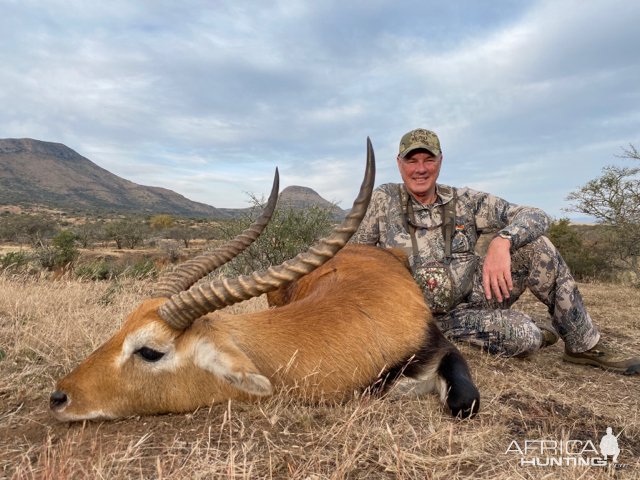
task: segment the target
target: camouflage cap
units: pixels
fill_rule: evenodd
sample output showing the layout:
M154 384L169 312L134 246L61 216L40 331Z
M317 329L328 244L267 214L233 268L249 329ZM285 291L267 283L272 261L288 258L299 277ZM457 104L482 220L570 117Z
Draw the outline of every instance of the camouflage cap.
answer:
M426 149L434 155L436 156L441 154L440 142L436 134L430 130L422 129L416 129L404 134L400 141L399 152L399 156L403 158L412 151L416 149Z

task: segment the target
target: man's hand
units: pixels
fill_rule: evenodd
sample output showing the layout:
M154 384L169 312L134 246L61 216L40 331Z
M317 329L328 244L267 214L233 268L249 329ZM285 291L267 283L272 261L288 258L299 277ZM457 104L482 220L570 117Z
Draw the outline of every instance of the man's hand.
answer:
M493 295L499 303L510 297L510 292L513 288L511 273L511 261L510 248L511 240L500 237L496 237L491 242L488 248L483 267L483 286L486 299L491 300Z

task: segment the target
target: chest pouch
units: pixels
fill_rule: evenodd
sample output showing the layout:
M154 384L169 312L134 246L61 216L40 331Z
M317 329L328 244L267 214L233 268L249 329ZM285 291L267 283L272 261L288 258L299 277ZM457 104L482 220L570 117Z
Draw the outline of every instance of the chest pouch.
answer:
M456 298L453 279L450 268L452 253L452 240L455 227L456 202L457 198L455 190L453 192L453 199L442 206L442 233L444 241L445 256L442 262L426 262L420 257L416 237L416 231L417 227L411 199L403 187L399 185L399 193L403 210L405 227L409 233L411 238L413 255L413 277L422 290L425 300L434 314L445 314L455 306Z
M413 272L413 277L422 290L425 300L430 307L433 313L438 314L447 313L454 305L454 287L449 267L445 265L437 264L415 265Z

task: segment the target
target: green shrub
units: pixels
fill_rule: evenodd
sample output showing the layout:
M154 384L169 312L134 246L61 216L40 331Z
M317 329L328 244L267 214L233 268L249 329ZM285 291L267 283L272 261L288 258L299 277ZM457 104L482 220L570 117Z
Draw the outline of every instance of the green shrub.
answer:
M124 269L121 275L127 277L138 279L142 279L149 278L154 279L157 275L157 271L156 267L154 263L151 259L147 258L143 258L136 261L131 265Z
M303 209L294 208L286 205L276 209L268 225L261 235L248 249L224 267L232 275L248 274L253 271L265 269L273 265L278 265L304 251L312 244L329 232L333 223L334 211L330 208L314 206ZM221 234L224 240L230 240L250 225L257 217L261 213L262 205L254 200L254 207L249 215L244 218L231 221L220 224Z
M76 247L76 241L77 237L76 234L68 230L61 230L52 240L52 245L56 256L55 260L57 264L56 266L63 266L73 262L79 257L79 251Z
M132 278L136 279L155 278L157 275L157 268L153 261L149 258L129 258L126 257L118 259L109 258L105 259L100 258L89 262L80 264L75 267L75 274L78 278L90 280L111 280L121 278Z
M47 245L41 244L34 251L33 256L34 260L38 263L41 268L48 270L52 270L56 267L55 252L53 248Z
M109 262L103 259L99 259L85 264L79 265L75 268L75 274L78 278L92 280L107 280L113 277L114 273Z
M79 250L75 247L76 235L68 230L63 230L52 238L50 245L42 242L37 246L34 252L34 257L42 267L48 270L52 270L56 268L63 267L74 262L79 257Z
M0 269L5 270L16 270L26 266L29 262L31 258L29 254L21 251L16 252L9 252L3 255L0 255Z
M573 275L579 281L598 279L604 281L609 280L613 277L613 270L611 264L607 259L606 253L606 249L604 250L596 244L588 246L575 228L570 225L569 219L564 218L553 222L548 232L548 236L552 242L558 249Z

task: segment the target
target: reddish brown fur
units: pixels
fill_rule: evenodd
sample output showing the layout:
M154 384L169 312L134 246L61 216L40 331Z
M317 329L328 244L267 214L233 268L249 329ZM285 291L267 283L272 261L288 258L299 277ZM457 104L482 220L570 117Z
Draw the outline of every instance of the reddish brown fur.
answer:
M129 415L187 411L231 398L246 399L253 398L245 390L256 385L252 379L268 378L276 389L291 388L291 394L312 400L323 398L342 399L371 384L383 369L394 366L411 356L424 342L430 315L419 289L408 271L403 254L365 246L349 245L323 266L271 297L281 306L257 313L234 315L218 312L200 318L184 333L170 328L157 316L157 309L166 299L149 299L134 311L120 330L70 374L58 383L58 389L69 394L69 405L62 409L51 408L58 418L70 420L96 416L112 417ZM128 356L118 368L116 363L127 337L138 335L141 329L153 329L153 338L145 345L162 351L174 349L180 356L179 367L173 371L162 369L161 361L150 365L136 355ZM210 350L216 352L224 367L230 364L230 375L219 375L198 366ZM214 346L210 349L195 348L204 341Z
M384 367L395 365L408 357L420 347L424 340L427 323L431 317L418 287L404 265L388 251L371 247L353 245L346 247L331 261L303 278L287 289L290 303L268 311L228 319L228 327L246 350L265 375L278 377L283 384L293 385L321 365L316 386L321 392L339 395L370 384ZM289 360L297 351L297 361L286 375L277 373L278 368Z

